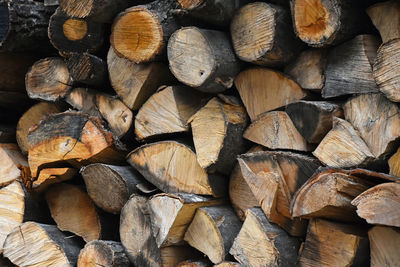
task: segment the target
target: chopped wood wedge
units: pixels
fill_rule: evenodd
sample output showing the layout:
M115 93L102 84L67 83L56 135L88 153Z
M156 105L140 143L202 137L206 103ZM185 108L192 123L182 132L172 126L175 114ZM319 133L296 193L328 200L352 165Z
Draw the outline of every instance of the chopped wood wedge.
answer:
M394 39L400 38L400 4L396 1L387 1L383 2L380 2L368 7L366 11L370 18L373 23L378 30L382 39L383 43L385 43Z
M400 247L400 233L398 229L389 227L378 226L374 226L368 233L370 244L371 267L390 266L394 266L400 262L400 256L398 250Z
M41 193L45 191L49 186L56 183L60 183L71 179L77 174L77 170L73 168L47 168L41 170L37 179L28 181L28 185L26 179L23 179L25 187L32 190L36 193ZM31 176L28 177L32 180Z
M28 163L26 158L21 153L19 147L15 144L0 144L0 187L6 186L16 180L21 178L21 172L20 167L28 167Z
M114 267L129 267L130 265L129 261L120 242L112 241L97 240L93 240L85 245L85 246L80 252L77 264L78 267L97 267L101 266Z

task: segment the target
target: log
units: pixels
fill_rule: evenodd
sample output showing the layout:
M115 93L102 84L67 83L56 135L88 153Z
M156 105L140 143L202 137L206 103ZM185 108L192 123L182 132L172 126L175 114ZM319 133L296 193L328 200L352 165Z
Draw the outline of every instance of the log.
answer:
M299 53L303 46L301 42L295 36L293 32L290 15L290 11L284 7L264 2L256 2L245 5L236 12L232 20L230 27L232 41L235 52L239 59L259 65L271 66L272 67L282 66L287 63L295 56Z
M225 194L227 182L224 177L217 174L207 174L205 170L201 168L197 161L196 156L189 146L176 141L163 141L155 143L146 144L133 150L127 157L128 163L139 171L146 179L157 187L162 191L166 193L189 193L207 195L221 196Z
M19 266L75 266L81 248L80 243L76 239L68 237L65 233L61 232L56 226L52 225L42 224L34 222L26 222L17 227L8 235L4 245L4 250L3 255L9 259L13 263Z
M227 256L235 238L239 232L242 224L231 207L229 206L216 206L212 207L203 207L198 209L192 222L189 226L184 238L191 246L204 253L215 264L222 262Z
M227 201L223 199L214 199L210 197L191 194L163 194L165 193L155 195L148 200L148 204L152 229L158 247L165 247L175 245L182 245L185 233L195 214L197 208L209 206L214 206L223 204Z
M383 43L386 43L394 39L400 38L400 4L395 1L386 1L384 2L380 2L373 5L367 8L366 11L372 22L379 32Z
M242 72L235 78L235 85L246 108L248 114L252 121L256 119L259 114L282 107L306 97L306 92L302 90L300 86L295 82L281 73L270 69L260 68L252 68Z
M107 58L107 62L110 81L114 90L119 96L126 106L133 110L138 110L147 99L162 85L171 83L173 79L171 74L168 68L165 64L157 62L153 62L146 64L137 64L127 59L118 56L112 47L110 47Z
M112 241L97 240L93 240L85 245L85 247L80 251L77 263L77 267L94 267L98 266L117 267L129 267L130 265L129 261L120 242Z
M360 166L366 166L373 160L374 156L364 141L360 136L359 132L353 128L353 126L348 122L339 118L333 117L333 127L324 138L313 153L321 162L330 167L346 168Z
M323 98L329 98L344 95L379 92L379 89L376 84L373 75L373 64L377 55L377 51L379 46L379 42L378 38L372 35L358 35L353 39L333 48L328 52L327 65L325 71L325 84L321 92Z
M214 97L202 108L191 117L189 121L192 131L194 144L196 150L197 160L200 166L210 172L219 172L226 175L229 175L233 167L237 155L243 153L246 149L246 145L242 135L247 125L247 115L244 107L236 104L227 102L220 98Z
M400 256L397 252L400 245L400 234L398 229L389 227L379 226L375 226L369 230L368 233L370 245L371 267L386 266L395 266L400 260Z
M54 103L44 102L39 102L27 110L20 118L17 125L16 132L16 139L19 147L24 155L27 155L29 150L28 140L27 136L30 128L40 122L43 117L50 114L62 112L62 108L58 105Z
M43 1L45 6L58 6L59 4L59 0L45 0Z
M48 58L42 59L34 63L27 73L25 80L26 90L30 98L35 99L39 99L47 101L53 101L53 102L62 98L68 93L71 88L72 83L72 79L69 72L66 64L61 58L55 57Z
M357 215L364 219L369 223L374 224L400 227L400 222L398 213L396 211L400 206L400 183L384 183L369 189L365 191L356 198L350 203L357 207Z
M336 223L320 219L313 219L309 224L306 240L301 251L299 259L299 266L367 266L369 262L368 247L368 240L365 231L358 226Z
M58 50L61 56L67 57L69 53L77 52L78 53L94 53L99 51L104 42L104 28L103 24L84 19L69 16L58 7L56 11L50 18L48 29L48 36L52 45Z
M299 38L310 46L317 47L322 47L335 45L351 38L362 31L368 23L368 19L363 9L358 4L356 1L341 0L337 0L326 2L322 0L315 0L311 1L305 0L293 0L290 2L292 15L294 31Z
M184 132L188 132L190 128L187 121L200 109L208 97L200 92L192 90L190 88L182 86L169 86L167 87L161 88L146 101L142 106L135 117L135 130L136 138L140 141L153 137L157 137L161 135Z
M176 267L207 267L211 266L211 262L207 259L202 259L200 260L190 260L184 261L178 264ZM216 266L220 266L218 265L213 265Z
M301 151L311 151L312 148L298 131L286 112L282 111L271 111L259 115L258 118L254 120L246 130L243 135L244 138L258 144L270 149L287 149Z
M291 236L275 224L269 222L263 211L259 208L254 208L247 210L246 219L230 250L230 254L232 254L238 262L245 266L295 266L297 259L300 242L297 238ZM253 243L258 245L256 246L249 245Z
M332 129L332 125L333 117L343 118L343 110L341 106L335 103L328 102L324 101L299 101L290 104L286 106L286 112L289 116L294 125L298 131L308 143L320 143L326 134Z
M21 173L20 166L28 167L28 163L26 157L22 155L17 145L11 143L9 144L0 144L0 187L6 186L16 180L21 179Z
M77 173L77 170L73 168L47 168L41 170L38 177L34 180L31 176L29 172L23 175L23 179L24 185L28 190L32 190L35 193L42 193L47 190L47 188L53 184L60 183L74 178ZM25 170L26 171L30 169L26 168Z
M143 186L150 186L136 170L129 166L122 166L108 165L99 163L96 163L83 167L80 171L85 183L88 194L96 205L107 212L115 214L119 214L122 208L128 200L132 194L139 195L141 192L138 187Z
M111 31L110 41L113 48L117 55L128 59L136 63L143 63L151 61L157 61L165 58L166 46L167 42L170 37L179 27L179 23L172 12L177 6L176 0L157 0L145 5L131 7L120 13L114 20ZM126 38L128 36L131 38Z
M47 27L49 23L49 18L56 8L43 5L43 2L30 0L1 0L0 19L0 51L14 51L18 52L35 51L49 53L50 44L48 44L47 31Z
M390 175L394 175L395 176L400 177L400 149L399 149L389 158L388 163L390 171Z
M200 258L204 257L204 255L195 249L189 246L171 246L167 247L161 248L161 261L162 259L161 265L164 267L175 267L181 262L187 260L191 258Z
M224 32L211 30L202 29L195 27L185 27L174 32L168 41L168 58L170 70L179 81L198 90L209 93L220 93L233 86L234 79L240 71L240 63L236 58L228 35Z
M213 266L215 267L239 267L243 266L236 262L224 261L219 264Z
M315 91L320 92L324 86L325 82L325 75L324 75L327 62L327 50L323 49L309 49L300 53L298 57L285 67L284 72L300 85L302 89Z

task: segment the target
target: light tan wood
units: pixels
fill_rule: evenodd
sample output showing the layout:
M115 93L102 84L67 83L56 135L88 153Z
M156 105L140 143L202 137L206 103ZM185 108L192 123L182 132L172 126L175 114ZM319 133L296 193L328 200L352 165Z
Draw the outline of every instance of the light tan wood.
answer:
M389 158L388 162L390 170L390 174L395 176L400 177L400 148Z
M398 229L389 227L379 226L375 226L369 230L368 233L370 244L371 263L371 267L390 266L396 266L400 261L400 256L397 252L400 246L400 233Z
M77 174L77 170L73 168L47 168L41 170L36 180L32 181L31 181L30 185L24 184L28 189L31 189L37 193L41 193L45 191L51 185L56 183L60 183L71 179Z
M85 20L80 20L70 18L72 19L67 19L63 24L63 32L66 38L70 40L75 41L83 39L86 36L87 32L87 24Z
M85 246L80 252L77 264L78 267L96 267L100 266L115 267L129 267L130 265L129 261L120 242L112 241L97 240L93 240L85 245Z
M26 157L21 154L19 147L15 144L0 144L0 187L5 186L11 183L16 180L21 178L21 172L19 166L28 167L28 163Z
M385 2L381 2L374 5L367 7L366 11L370 18L373 23L378 30L381 36L383 43L385 43L389 41L400 37L400 4L396 1L387 1Z

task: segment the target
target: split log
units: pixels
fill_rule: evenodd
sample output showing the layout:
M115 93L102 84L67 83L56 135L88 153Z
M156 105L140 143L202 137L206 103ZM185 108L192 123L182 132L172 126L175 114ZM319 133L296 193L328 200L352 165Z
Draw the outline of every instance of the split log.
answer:
M331 45L335 45L351 38L362 31L368 23L368 18L364 11L355 1L341 0L337 0L326 2L322 0L315 0L311 1L305 0L293 0L290 2L291 7L294 29L297 36L304 42L311 46L318 47L323 47Z
M230 28L234 50L239 59L259 65L274 66L281 66L289 62L302 49L302 43L296 38L291 24L290 11L283 7L269 3L261 2L254 2L246 5L238 10L232 20Z
M1 1L0 18L0 51L38 51L48 53L50 47L48 43L47 32L47 27L49 23L49 18L56 8L43 5L44 2L28 0L15 0L5 1Z
M204 103L203 103L208 97L200 92L192 90L190 88L182 86L167 86L169 87L161 88L146 101L142 106L135 117L135 130L136 138L141 141L147 138L173 133L185 132L189 131L188 119L198 111Z
M36 104L26 111L21 117L18 122L16 132L16 136L17 142L21 150L24 155L28 154L29 149L28 140L27 136L31 127L40 122L40 121L44 116L49 114L63 112L60 106L56 104L47 102L41 102Z
M300 86L295 82L281 73L270 69L260 68L253 68L242 72L235 78L235 85L250 117L252 121L256 119L259 114L276 109L306 97L306 92L302 90Z
M112 86L123 102L132 110L138 110L147 99L162 85L171 83L173 79L168 67L162 63L156 62L145 64L137 64L127 59L118 56L112 47L110 47L107 58L107 61L109 76Z
M373 64L377 55L377 51L379 46L379 42L378 38L372 35L359 35L351 40L331 49L328 53L328 61L325 72L325 84L322 90L322 97L325 98L335 97L343 95L380 92L376 84L373 75Z
M73 168L47 168L41 170L36 180L32 179L29 173L27 174L26 179L23 175L24 186L29 190L32 190L36 193L41 193L45 191L51 185L56 183L60 183L74 178L77 173L77 170Z
M243 135L244 138L270 149L287 149L301 151L311 151L312 148L298 131L286 112L282 111L271 111L258 116L246 130Z
M242 267L242 265L236 262L231 262L225 261L223 262L219 263L221 264L214 265L214 267Z
M86 53L70 53L67 62L67 66L69 71L72 78L75 83L81 83L90 86L98 88L104 87L105 82L106 84L107 68L106 63L100 58L90 54Z
M330 167L346 168L360 166L366 166L373 160L374 156L359 134L350 123L344 120L334 117L333 120L333 129L327 134L313 153L321 162Z
M215 264L222 262L227 256L235 238L239 232L242 224L231 207L229 206L215 206L213 207L203 207L198 209L192 222L189 226L184 238L185 242L186 241L193 247L207 255L210 260Z
M300 242L298 239L290 236L283 230L275 224L270 223L260 208L254 208L247 210L246 219L230 250L230 254L234 256L237 261L245 266L295 266L296 264ZM251 244L258 244L255 246L249 245Z
M21 173L20 166L28 167L28 163L26 158L21 153L17 145L15 144L0 144L0 187L6 186L16 180L21 178Z
M390 101L381 94L363 94L349 99L344 106L344 113L346 120L350 122L359 133L370 149L376 158L382 158L393 152L398 146L400 138L400 110L398 106Z
M229 37L226 33L218 31L202 29L195 27L185 27L174 32L168 42L168 58L170 70L179 81L200 91L211 93L218 93L232 87L235 76L240 72L240 63L236 58Z
M39 60L30 68L26 75L25 83L27 92L29 97L33 99L41 99L47 101L55 101L64 97L68 93L71 88L72 83L72 79L70 75L66 63L60 58L52 57Z
M120 146L111 133L104 129L102 122L97 118L93 117L77 112L63 112L65 113L50 114L31 130L28 136L29 151L28 156L29 167L33 178L37 177L41 169L52 166L65 167L66 163L77 165L88 164L92 162L97 162L111 164L120 164L123 160L124 152L120 150Z
M382 39L383 43L385 43L394 39L400 38L400 4L396 1L388 1L384 2L381 2L374 5L368 7L366 11L374 25L378 30Z
M397 211L400 207L400 183L384 183L371 188L361 194L356 198L352 202L353 205L357 207L357 214L371 224L375 224L393 226L400 227L400 217Z
M14 125L0 124L0 143L15 143L16 141L16 129Z
M389 158L388 163L390 170L390 174L395 176L400 177L400 148Z
M13 263L19 266L75 266L81 248L80 244L76 239L68 237L65 233L61 232L57 227L53 225L41 224L33 222L27 222L16 228L8 235L4 245L4 250L3 255L9 259Z
M303 89L316 91L319 92L323 87L325 83L325 71L327 60L326 61L327 50L323 49L309 49L300 53L300 54L295 60L285 67L285 71L284 72L300 85Z
M120 13L114 20L111 31L110 41L113 48L117 55L128 59L136 63L143 63L151 61L157 61L165 57L166 47L167 42L171 35L180 27L178 22L172 13L177 6L176 0L157 0L145 5L131 7Z
M400 234L398 229L389 227L378 226L374 226L368 233L370 245L371 267L388 266L394 266L400 262L400 255L398 254L398 250L400 246Z
M207 259L203 259L199 260L190 260L179 263L176 267L208 267L212 265L211 262ZM220 266L218 265L213 265L216 266Z
M307 236L299 258L299 266L349 266L368 266L369 261L368 246L368 240L364 231L358 226L349 225L331 222L319 219L310 220Z
M59 8L57 8L56 12L51 16L48 28L48 36L52 45L58 50L61 55L65 57L70 53L74 52L83 53L95 53L100 49L104 41L104 29L103 24L94 22L89 20L82 19L69 16Z
M148 184L136 170L129 166L122 166L108 165L99 163L96 163L83 167L80 171L85 183L88 194L95 204L102 209L110 213L119 214L122 208L128 200L132 194L138 195L141 192L138 187L143 186L148 186Z
M207 195L221 196L225 194L227 180L218 174L207 174L205 170L198 164L195 153L185 144L175 141L162 141L144 145L132 151L127 158L128 163L138 170L147 180L166 193L173 193L177 192Z
M152 228L152 231L156 239L157 247L164 247L174 245L182 245L185 233L194 216L195 216L196 209L200 207L213 206L224 204L225 200L223 199L216 199L209 197L190 194L157 194L150 198L148 202Z
M399 65L398 60L398 56L400 52L400 39L395 39L383 44L379 47L373 68L373 74L376 82L381 92L385 94L388 99L394 102L400 102L400 86L399 88L400 80L400 75L398 71Z
M294 125L298 131L304 138L307 142L312 143L320 143L324 137L332 128L332 123L333 117L343 118L343 110L340 105L333 103L321 101L300 101L289 104L286 108L286 112L289 116Z
M246 145L242 135L247 125L247 115L245 109L241 105L227 102L220 98L214 97L202 108L192 116L189 121L192 130L194 143L198 162L201 167L211 172L218 172L229 175L233 167L237 155L242 153L246 150Z
M204 255L195 249L189 246L168 246L170 247L165 247L160 249L161 251L161 266L164 267L176 267L180 262L193 258L200 258L204 257Z
M129 267L130 265L129 261L120 242L112 241L97 240L93 240L85 245L85 247L80 251L77 263L77 267L94 267L98 266L117 267Z

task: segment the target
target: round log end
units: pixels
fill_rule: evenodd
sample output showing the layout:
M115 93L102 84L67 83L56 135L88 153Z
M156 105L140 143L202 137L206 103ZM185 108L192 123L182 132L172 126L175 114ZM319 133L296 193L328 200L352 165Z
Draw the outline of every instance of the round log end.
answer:
M94 4L95 0L61 0L60 2L60 6L62 10L70 16L72 17L79 18L84 18L90 15L91 10L92 11Z
M66 38L67 38L72 41L77 41L82 39L86 36L87 32L87 24L85 20L75 19L70 18L66 20L63 25L63 32Z

